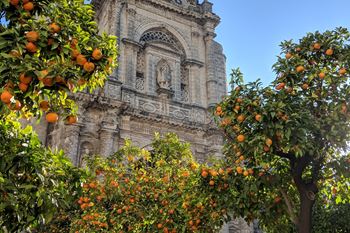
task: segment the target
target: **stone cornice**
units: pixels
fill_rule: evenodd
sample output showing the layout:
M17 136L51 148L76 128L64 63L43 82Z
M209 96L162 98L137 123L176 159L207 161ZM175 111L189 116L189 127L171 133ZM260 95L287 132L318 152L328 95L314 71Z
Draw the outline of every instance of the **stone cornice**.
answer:
M184 65L195 65L199 67L203 67L204 66L204 62L198 61L200 60L192 59L188 59L184 61Z
M184 123L186 122L175 120L168 116L162 115L158 115L154 113L150 113L146 115L145 114L140 112L140 110L129 107L122 115L126 115L147 121L151 124L155 122L161 123L165 125L168 125L178 127L184 129L203 131L205 132L211 128L208 124L203 124L192 122Z
M102 109L117 109L121 111L125 110L127 105L128 104L122 101L116 100L106 97L99 95L92 94L80 92L72 95L71 97L73 100L82 102L85 105L91 105L95 104L97 106Z
M184 8L177 6L172 3L164 1L156 0L141 0L142 4L143 3L147 2L156 6L158 6L170 11L198 20L211 21L213 21L215 25L218 25L220 21L220 17L213 13L206 12L202 12L201 6L197 6L198 10L198 12L192 9Z

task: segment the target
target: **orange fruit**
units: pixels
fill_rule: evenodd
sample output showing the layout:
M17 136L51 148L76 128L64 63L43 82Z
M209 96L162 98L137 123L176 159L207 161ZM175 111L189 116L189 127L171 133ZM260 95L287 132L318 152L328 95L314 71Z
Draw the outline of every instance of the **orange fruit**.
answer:
M334 52L333 49L327 49L325 53L325 54L329 56L333 55Z
M38 50L37 46L33 43L32 42L28 42L26 45L26 50L29 52L34 53Z
M72 58L76 59L80 54L80 53L77 49L73 49L71 53Z
M326 74L324 72L320 72L318 75L318 77L322 79L325 78Z
M47 114L46 117L46 121L49 123L55 123L57 122L59 118L58 114L54 112L51 112Z
M118 214L122 214L122 209L118 209L117 212Z
M272 144L273 143L271 139L269 138L268 137L265 141L265 144L270 147Z
M46 77L42 79L42 84L43 82L44 86L49 87L53 86L54 82L53 84L53 78L47 77Z
M55 79L55 83L61 83L61 84L65 83L65 82L64 78L60 76L56 76Z
M23 9L26 11L32 11L34 8L34 4L32 2L28 2L23 5Z
M81 86L85 85L87 81L84 79L82 78L78 80L77 83L80 87Z
M204 178L206 178L208 176L208 172L204 170L201 172L201 176Z
M305 82L302 86L302 89L307 90L309 87L310 86L306 83Z
M84 55L81 54L77 56L76 61L77 59L77 64L83 66L87 61L87 60Z
M300 66L298 66L296 67L296 71L299 73L303 72L305 69L301 64Z
M267 146L265 145L263 149L265 153L266 152L269 152L270 150L269 146Z
M26 39L30 42L36 42L39 38L39 33L35 31L31 31L26 34Z
M285 56L286 59L290 59L292 56L292 54L291 53L287 53Z
M249 174L249 173L246 169L243 173L244 176L248 176Z
M241 134L239 135L238 135L236 139L237 139L238 142L244 142L245 140L245 136Z
M157 223L157 228L160 229L164 226L160 223L158 225Z
M245 116L243 115L239 115L237 118L238 123L239 122L243 122L245 120Z
M339 71L340 76L341 75L345 75L347 71L346 70L345 68L341 68Z
M95 69L95 64L91 62L86 62L84 65L84 69L85 71L90 73L94 71Z
M209 183L210 186L214 186L215 184L214 180L210 180Z
M300 52L301 50L300 46L299 48L298 46L296 49L297 52Z
M96 60L100 60L103 56L102 52L100 51L102 50L96 49L95 49L92 54L92 57Z
M239 158L240 161L243 161L245 159L243 155L242 154Z
M243 172L243 168L241 167L237 167L236 170L238 174L242 174Z
M21 83L28 84L30 84L32 81L32 77L28 76L25 76L25 74L21 74L19 79Z
M313 46L314 49L319 50L321 47L322 46L318 43L315 43Z
M10 0L10 4L14 6L17 6L19 4L19 0Z
M237 98L236 101L238 103L242 103L244 101L240 98Z
M53 33L57 33L61 31L61 27L57 24L55 23L51 23L49 26L50 31Z
M71 115L66 118L66 123L70 125L77 123L78 119L76 115Z
M48 101L41 101L39 104L40 109L43 111L47 111L48 110L50 106Z
M276 87L275 89L277 90L281 90L285 88L285 83L283 82L281 83L279 83Z
M8 107L12 110L20 110L22 107L21 103L19 102L21 101L16 100L15 103L11 103L11 101L8 105Z
M262 117L260 114L257 114L255 117L256 122L257 121L261 121Z
M18 86L19 88L22 92L26 92L28 89L28 85L24 83L20 83Z
M248 173L251 175L255 174L254 173L254 171L251 167L249 170L248 168Z
M218 176L218 172L214 170L210 170L209 172L211 176L215 177Z
M238 105L236 105L234 108L234 110L238 111L242 108Z
M2 92L1 97L0 97L2 102L6 104L9 104L10 103L13 96L9 91L6 90Z

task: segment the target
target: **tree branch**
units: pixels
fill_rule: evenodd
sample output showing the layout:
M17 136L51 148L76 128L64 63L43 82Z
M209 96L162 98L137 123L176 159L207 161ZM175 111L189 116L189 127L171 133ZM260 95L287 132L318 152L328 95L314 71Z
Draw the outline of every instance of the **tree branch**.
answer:
M294 210L294 206L292 202L289 198L286 192L281 188L280 191L281 192L285 202L287 206L287 211L290 216L291 221L296 225L298 225L298 219L296 215L293 210Z

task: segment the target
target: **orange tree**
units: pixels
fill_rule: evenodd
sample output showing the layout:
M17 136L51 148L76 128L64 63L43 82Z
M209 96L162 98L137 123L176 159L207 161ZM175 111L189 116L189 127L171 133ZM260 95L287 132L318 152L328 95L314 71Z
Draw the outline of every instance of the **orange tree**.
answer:
M171 133L162 138L157 136L151 146L151 151L134 147L128 142L123 148L108 159L96 157L87 161L87 166L90 170L92 176L88 181L83 183L83 193L74 203L81 211L60 216L61 221L51 225L43 231L56 232L204 232L217 232L227 218L227 212L234 203L231 197L234 191L235 175L231 169L218 165L210 167L196 163L192 157L189 144L180 142L178 138ZM62 221L71 224L65 228L62 227Z
M69 93L88 88L92 90L103 84L115 65L116 55L116 40L115 36L99 35L94 17L94 12L91 5L85 3L81 0L0 0L0 15L1 19L0 34L0 92L1 96L0 111L2 115L14 110L23 116L40 116L46 111L46 120L52 123L57 121L60 114L64 118L71 116L69 122L75 122L75 103L67 98Z
M1 232L20 232L29 231L33 228L44 224L48 224L59 211L63 211L70 206L81 193L80 183L84 178L84 172L74 167L67 157L61 152L54 153L44 147L40 142L36 134L32 132L30 126L22 130L20 123L6 119L6 121L0 121L0 226Z
M328 198L332 195L337 195L337 202L349 202L349 159L346 155L347 147L350 137L350 121L349 102L350 94L349 77L350 59L349 32L342 27L332 31L309 33L297 43L286 41L281 44L283 56L279 58L277 63L273 67L278 76L269 87L262 87L259 82L244 84L239 70L234 70L232 76L232 90L229 96L218 105L215 112L220 125L224 130L226 137L225 151L229 163L233 163L237 173L248 174L249 170L254 175L250 177L240 176L249 183L255 183L257 188L254 194L255 199L248 198L247 202L254 205L250 208L246 205L239 206L233 210L243 216L252 215L260 219L263 224L272 226L280 221L286 221L287 216L294 224L300 233L310 233L312 226L311 219L313 206L317 196ZM242 196L251 195L242 188ZM332 187L328 191L326 187Z

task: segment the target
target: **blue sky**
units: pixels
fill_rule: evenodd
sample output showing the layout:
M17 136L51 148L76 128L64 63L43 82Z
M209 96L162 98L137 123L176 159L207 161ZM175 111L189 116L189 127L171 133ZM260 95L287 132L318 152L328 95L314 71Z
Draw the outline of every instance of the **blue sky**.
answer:
M242 0L210 0L214 5L214 12L220 16L222 21L217 30L217 36L216 40L223 44L225 53L227 57L227 74L234 67L240 67L245 76L245 81L252 81L261 78L264 84L268 84L273 80L274 76L271 67L277 60L276 56L280 54L279 45L281 41L289 39L297 40L308 32L313 32L317 30L322 31L340 26L350 28L350 0Z

